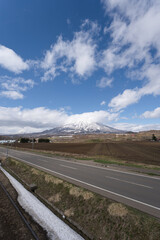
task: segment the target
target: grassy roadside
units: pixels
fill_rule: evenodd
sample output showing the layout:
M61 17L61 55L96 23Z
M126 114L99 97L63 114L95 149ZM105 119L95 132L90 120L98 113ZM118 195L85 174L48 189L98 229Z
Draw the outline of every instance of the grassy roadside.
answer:
M139 163L140 164L136 163L131 163L123 161L103 159L95 159L94 161L99 163L108 164L113 164L121 166L126 166L130 167L143 168L154 170L160 170L160 167L152 165L143 164Z
M39 170L16 160L10 158L4 163L13 171L24 181L28 184L34 183L38 185L37 193L64 213L68 217L77 223L91 235L93 236L93 239L111 240L112 239L117 240L126 239L130 240L134 239L139 240L143 239L147 240L151 239L156 240L160 240L160 222L156 219L150 216L132 208L103 197L97 194L91 192L80 187L78 187L63 180L53 176L45 172Z

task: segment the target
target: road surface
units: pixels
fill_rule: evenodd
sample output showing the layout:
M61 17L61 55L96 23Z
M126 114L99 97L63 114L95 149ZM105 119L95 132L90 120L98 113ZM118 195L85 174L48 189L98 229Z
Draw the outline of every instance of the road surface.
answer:
M160 177L153 177L141 174L137 174L133 172L127 172L110 168L106 168L88 165L84 163L80 163L59 158L55 157L49 157L28 152L10 149L8 151L5 147L0 147L0 153L2 153L9 156L32 165L70 182L86 188L90 190L100 194L104 196L126 204L148 213L156 217L160 218Z

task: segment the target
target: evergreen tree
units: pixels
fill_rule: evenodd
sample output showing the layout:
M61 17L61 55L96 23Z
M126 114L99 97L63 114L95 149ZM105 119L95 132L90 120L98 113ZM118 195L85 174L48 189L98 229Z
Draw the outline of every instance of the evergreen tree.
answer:
M152 139L153 141L157 141L157 137L153 134L152 135Z

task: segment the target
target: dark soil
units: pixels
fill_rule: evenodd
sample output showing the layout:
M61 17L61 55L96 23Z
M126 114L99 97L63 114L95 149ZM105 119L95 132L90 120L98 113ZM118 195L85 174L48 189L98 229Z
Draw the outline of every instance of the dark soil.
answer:
M113 159L118 160L123 160L129 162L142 163L154 165L160 165L160 143L158 142L143 142L125 141L123 142L119 142L97 143L35 143L34 145L34 149L41 150L51 151L55 152L59 152L75 154L93 156L106 156ZM28 148L32 149L32 144L30 143L23 143L25 144L20 143L16 143L14 146L22 148Z
M0 186L0 239L9 240L31 240L35 238L33 237L28 229L22 221L19 215L6 195L2 188ZM12 186L9 181L1 171L0 172L0 181L5 187L14 200L17 204L19 208L23 213L30 224L32 228L36 233L36 235L40 238L38 239L44 240L48 239L46 235L46 233L39 225L35 223L31 217L23 211L23 210L19 205L16 199L17 199L17 194L15 190Z

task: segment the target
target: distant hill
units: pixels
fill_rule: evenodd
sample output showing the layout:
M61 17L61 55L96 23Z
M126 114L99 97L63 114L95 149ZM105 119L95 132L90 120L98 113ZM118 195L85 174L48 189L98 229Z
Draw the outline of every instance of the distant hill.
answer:
M83 134L96 134L113 133L123 133L124 131L119 130L99 123L95 123L77 122L79 123L65 124L64 126L60 127L58 127L48 130L42 132L41 135L66 135Z
M79 135L86 134L105 134L114 133L118 134L121 133L125 133L125 131L119 130L99 123L92 123L81 121L77 121L79 122L68 124L66 124L60 127L56 127L48 130L42 131L44 132L32 133L14 134L10 135L0 136L1 139L11 138L12 139L17 139L20 137L30 137L28 138L37 137L42 137L57 136L76 135L81 134Z

